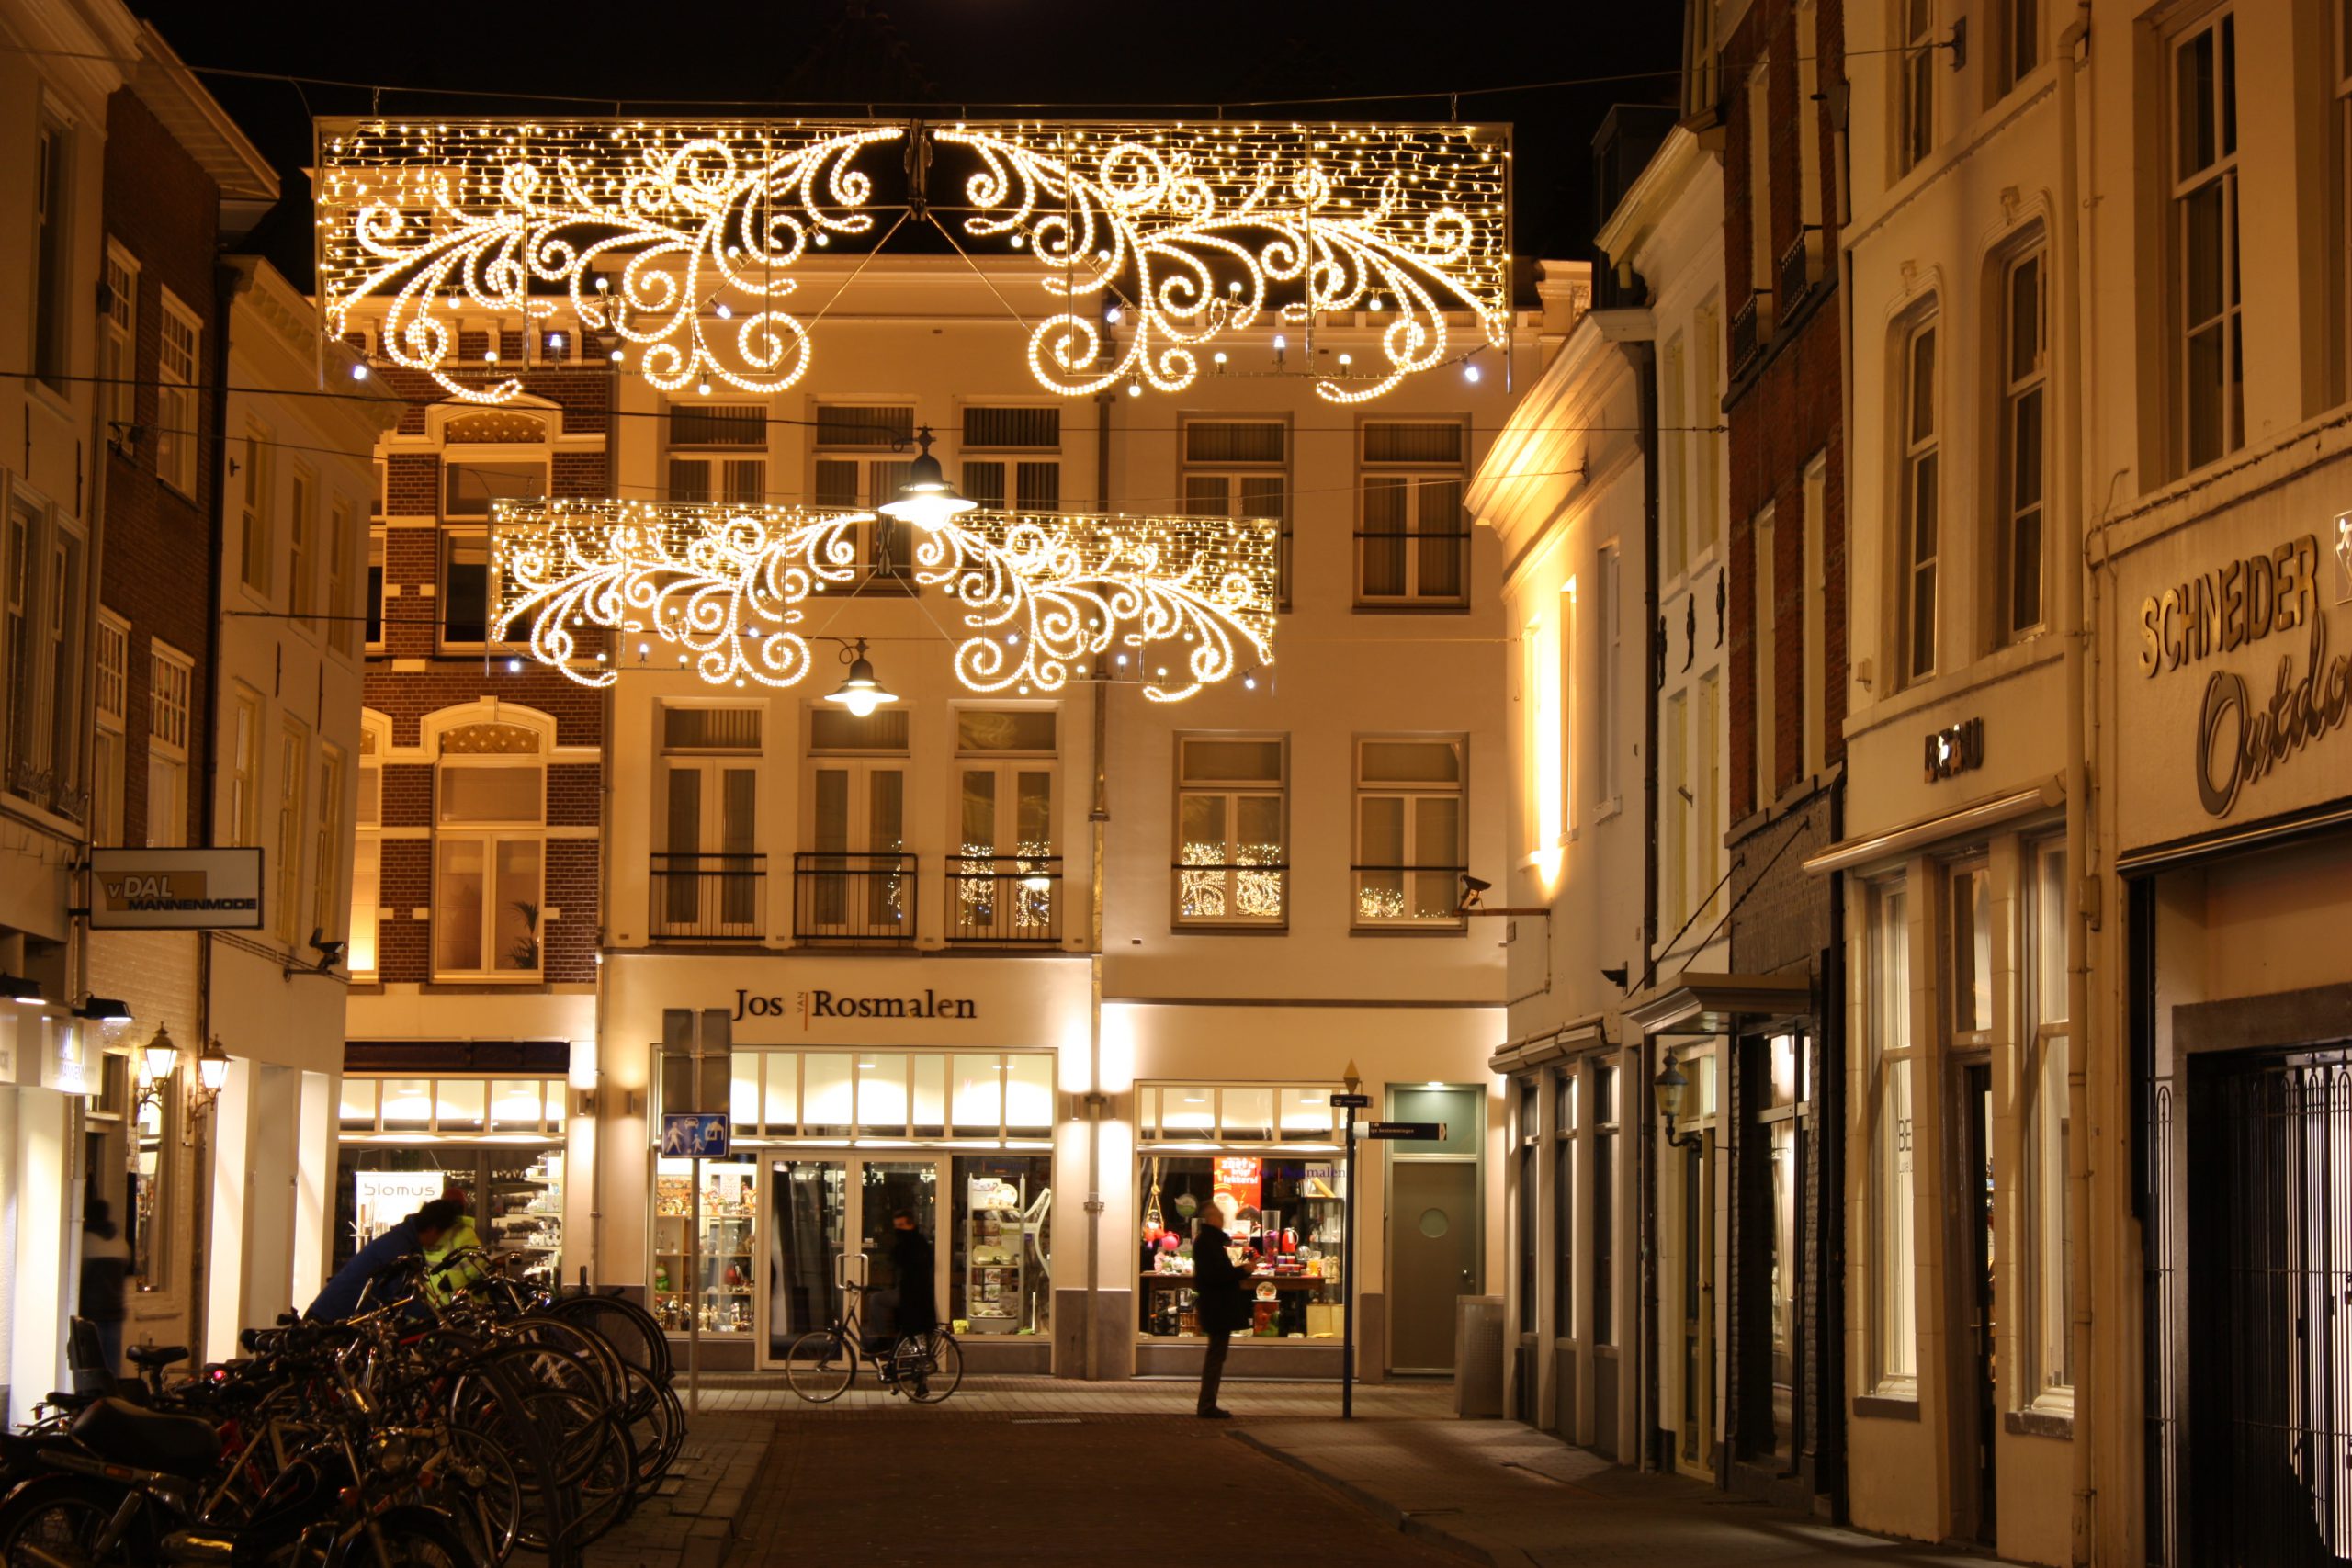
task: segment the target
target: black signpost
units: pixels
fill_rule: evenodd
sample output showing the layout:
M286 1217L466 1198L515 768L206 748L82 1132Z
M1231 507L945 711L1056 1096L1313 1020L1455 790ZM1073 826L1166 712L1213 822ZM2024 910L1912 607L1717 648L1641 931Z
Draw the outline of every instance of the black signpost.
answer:
M1357 1180L1357 1145L1359 1137L1376 1140L1442 1140L1446 1135L1446 1123L1370 1122L1358 1125L1357 1111L1370 1107L1371 1096L1357 1091L1358 1076L1351 1062L1345 1076L1347 1092L1330 1096L1332 1105L1345 1109L1346 1167L1341 1269L1342 1361L1342 1419L1352 1419L1353 1354L1352 1305L1358 1260L1353 1240Z

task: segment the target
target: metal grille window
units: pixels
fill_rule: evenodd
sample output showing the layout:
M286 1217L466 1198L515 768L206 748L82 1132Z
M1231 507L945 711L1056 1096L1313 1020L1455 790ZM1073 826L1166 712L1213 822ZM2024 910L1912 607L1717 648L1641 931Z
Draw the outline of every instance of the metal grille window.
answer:
M2073 1338L2075 1239L2069 1219L2068 1187L2072 1134L2069 1087L2070 1039L2067 978L2069 931L2065 851L2062 840L2029 845L2023 860L2031 881L2026 896L2028 979L2032 1035L2026 1072L2027 1101L2025 1136L2026 1274L2030 1307L2029 1376L2022 1389L2026 1403L2071 1408L2075 1372Z
M1286 847L1287 740L1283 737L1199 735L1179 738L1175 919L1180 926L1222 927L1281 926L1286 919L1287 854Z
M709 447L763 448L766 443L766 412L763 405L697 402L673 405L668 412L669 443L672 447Z
M1935 75L1938 67L1935 0L1894 0L1896 20L1896 67L1899 73L1898 118L1896 124L1898 173L1906 173L1925 159L1934 145Z
M898 450L912 444L914 437L914 408L910 405L820 403L816 406L816 444L820 448Z
M187 843L188 795L188 741L194 660L158 640L151 640L150 674L150 720L146 800L146 843L152 847L178 846Z
M1367 422L1360 430L1361 507L1357 542L1357 604L1362 608L1453 606L1467 603L1469 530L1462 501L1467 431L1459 421Z
M962 409L961 446L967 450L1035 450L1058 453L1060 446L1060 410L1053 405L972 406Z
M197 317L166 288L162 290L158 359L155 451L158 478L185 495L193 496L198 480L198 413L197 390L201 326Z
M1873 1388L1898 1397L1911 1397L1917 1371L1917 1262L1912 1081L1917 1051L1911 1032L1909 942L1906 888L1899 878L1869 887L1867 932L1868 1037L1865 1043L1870 1081L1870 1258L1861 1273L1871 1281L1869 1347Z
M2000 472L1996 501L2000 514L1998 565L2002 579L2001 627L2004 641L2016 640L2043 624L2043 541L2047 359L2045 316L2045 251L2038 244L2011 260L2004 273L2005 330L2001 340L2002 382Z
M2179 343L2174 371L2178 379L2180 455L2184 470L2197 468L2239 448L2244 442L2243 367L2238 231L2238 140L2236 125L2234 17L2226 11L2206 19L2173 44L2173 198Z
M1386 928L1405 926L1458 928L1465 923L1458 911L1464 861L1464 814L1466 740L1463 739L1369 738L1356 741L1354 919L1358 926Z
M1931 312L1911 325L1903 343L1899 471L1899 613L1902 638L1901 668L1907 682L1932 676L1937 667L1939 539L1939 436L1937 378L1937 319Z
M1276 601L1287 610L1292 597L1293 528L1289 504L1289 427L1284 421L1185 419L1181 432L1184 513L1194 516L1269 517L1279 519Z

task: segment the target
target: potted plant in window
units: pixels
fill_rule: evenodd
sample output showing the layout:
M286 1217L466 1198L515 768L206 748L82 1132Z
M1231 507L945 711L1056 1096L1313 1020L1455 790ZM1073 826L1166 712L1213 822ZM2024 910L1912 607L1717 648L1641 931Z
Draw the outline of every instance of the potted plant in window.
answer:
M541 964L541 944L537 931L540 911L538 904L526 900L515 900L509 906L521 917L524 933L517 938L509 952L512 966L519 970L537 971Z

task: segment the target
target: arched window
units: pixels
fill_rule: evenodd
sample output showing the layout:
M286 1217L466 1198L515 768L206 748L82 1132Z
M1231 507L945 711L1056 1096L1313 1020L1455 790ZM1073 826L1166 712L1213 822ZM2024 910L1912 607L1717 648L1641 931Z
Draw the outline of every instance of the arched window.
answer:
M537 978L542 967L545 847L546 754L554 738L543 716L487 705L473 716L456 710L426 719L426 740L436 751L434 791L433 969L435 978Z

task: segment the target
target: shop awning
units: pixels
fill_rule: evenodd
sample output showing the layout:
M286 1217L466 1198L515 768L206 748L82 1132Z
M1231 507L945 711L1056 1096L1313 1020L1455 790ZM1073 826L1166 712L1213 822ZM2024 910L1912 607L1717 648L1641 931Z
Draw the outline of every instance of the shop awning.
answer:
M1629 999L1623 1015L1645 1035L1663 1033L1727 1033L1741 1017L1776 1017L1806 1011L1811 1002L1811 980L1807 975L1767 975L1686 974Z
M1920 847L1983 833L1994 828L2062 806L2064 800L2064 778L2054 774L2037 786L1974 799L1965 805L1887 829L1842 840L1803 861L1804 870L1816 874L1845 871L1881 859L1891 859Z
M1595 1013L1548 1031L1540 1031L1521 1041L1501 1046L1489 1055L1489 1069L1498 1075L1506 1075L1610 1043L1602 1015Z

